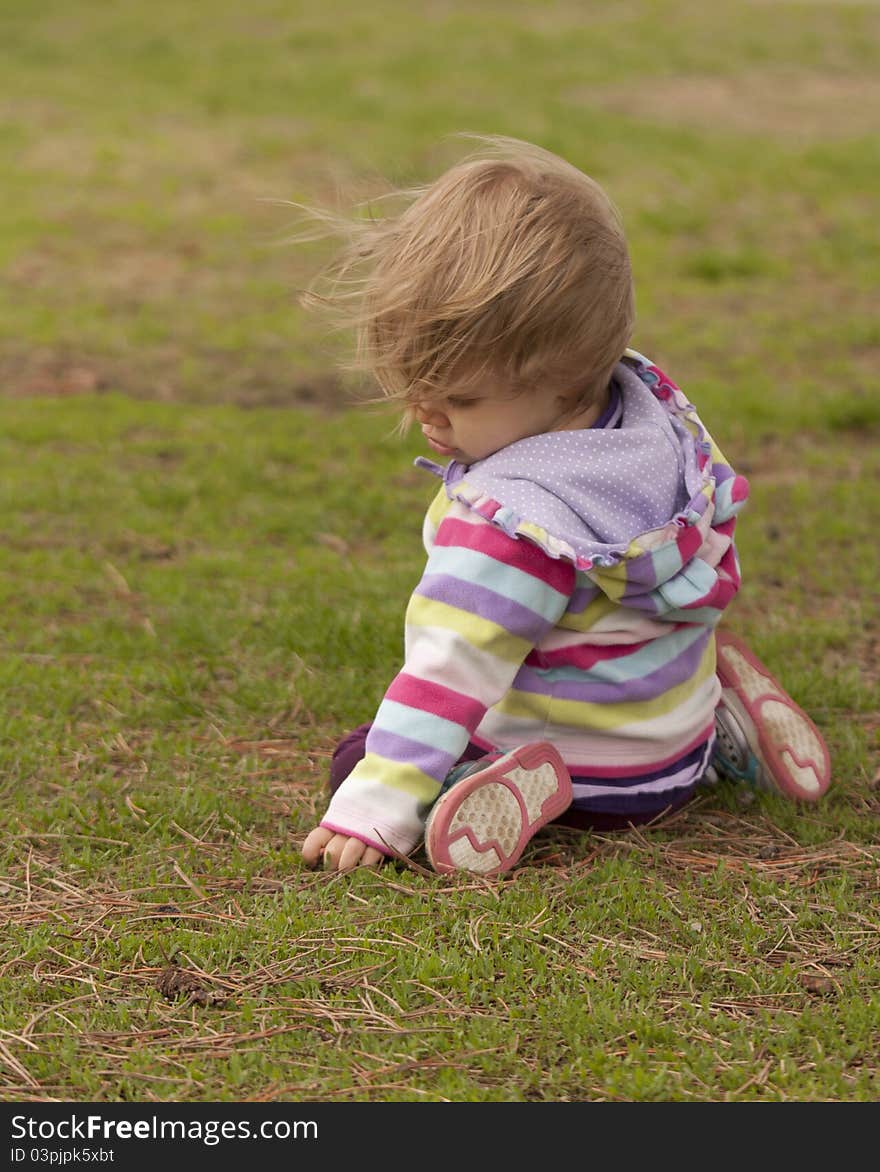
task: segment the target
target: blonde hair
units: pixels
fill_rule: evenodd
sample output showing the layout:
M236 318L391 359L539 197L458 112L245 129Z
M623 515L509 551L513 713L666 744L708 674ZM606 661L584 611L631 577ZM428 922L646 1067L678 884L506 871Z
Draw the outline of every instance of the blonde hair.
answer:
M635 318L629 254L619 216L601 187L577 168L542 148L511 138L477 136L484 148L453 166L428 186L397 193L407 204L398 215L349 220L318 213L325 225L346 231L348 245L302 300L343 311L340 319L357 330L357 355L352 367L374 375L384 397L408 407L450 391L451 386L487 375L500 380L515 394L540 386L577 393L571 408L581 410L603 392L628 343ZM329 278L330 290L322 294L317 287Z

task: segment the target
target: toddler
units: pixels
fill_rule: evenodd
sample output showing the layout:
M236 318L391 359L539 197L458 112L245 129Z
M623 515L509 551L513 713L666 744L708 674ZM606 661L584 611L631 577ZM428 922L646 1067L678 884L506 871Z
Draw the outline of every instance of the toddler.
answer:
M416 462L442 481L423 524L428 561L406 611L405 659L372 720L344 738L333 757L327 813L302 844L305 863L342 871L412 851L422 840L433 869L496 875L514 866L534 833L550 822L603 830L644 823L687 803L702 780L727 776L810 802L822 796L831 780L827 748L813 723L741 642L715 628L741 583L733 529L749 488L726 460L681 389L653 363L629 346L634 317L632 279L626 241L616 212L600 187L575 167L541 148L511 139L495 139L415 194L401 214L354 224L357 235L341 263L339 288L355 305L360 361L445 465L420 456Z

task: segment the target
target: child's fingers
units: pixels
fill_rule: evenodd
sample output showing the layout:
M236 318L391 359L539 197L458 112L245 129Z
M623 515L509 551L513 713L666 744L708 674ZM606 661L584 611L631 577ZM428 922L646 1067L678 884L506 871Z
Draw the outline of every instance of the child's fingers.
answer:
M334 832L322 827L317 827L309 833L302 845L302 853L304 861L310 867L316 866L321 859L327 844L336 836Z
M319 826L308 834L302 845L302 853L304 861L310 868L323 864L324 870L337 871L346 871L359 866L376 867L384 857L381 852L357 839L343 835Z
M367 847L362 841L352 838L348 838L338 853L338 858L336 862L336 870L343 871L349 870L357 866L364 851Z
M339 857L337 867L338 871L346 871L359 866L375 866L381 857L380 853L363 842L357 839L349 838Z
M353 841L346 836L335 832L323 849L323 866L324 870L334 871L343 869L341 865L342 857L349 842Z
M357 867L376 867L384 857L381 852L354 838L341 839L343 844L340 850L334 841L325 849L325 867L343 872L351 870ZM334 862L327 859L327 851L331 852Z

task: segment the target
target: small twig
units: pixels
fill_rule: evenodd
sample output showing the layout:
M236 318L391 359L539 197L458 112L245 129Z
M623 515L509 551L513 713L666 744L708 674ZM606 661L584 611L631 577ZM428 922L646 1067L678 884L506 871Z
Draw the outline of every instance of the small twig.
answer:
M192 879L185 873L176 860L172 860L172 865L174 870L185 884L201 899L207 901L209 897L205 891Z
M388 843L386 839L377 831L375 831L376 835L386 848L392 857L402 864L408 869L424 877L432 878L436 878L436 873L414 862L409 856L402 853Z

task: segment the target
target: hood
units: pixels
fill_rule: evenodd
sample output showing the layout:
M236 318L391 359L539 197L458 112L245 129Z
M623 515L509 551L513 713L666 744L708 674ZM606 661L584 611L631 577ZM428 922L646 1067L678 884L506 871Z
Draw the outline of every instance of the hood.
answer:
M730 468L682 391L644 356L630 349L612 376L621 394L622 414L618 426L554 432L525 438L468 467L453 460L445 468L420 456L415 463L442 477L448 498L464 503L511 536L530 539L555 558L565 558L585 572L622 570L630 586L643 577L654 586L676 575L712 538L710 531L730 523L748 496L748 483ZM636 564L646 558L651 565Z

